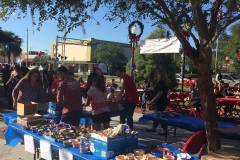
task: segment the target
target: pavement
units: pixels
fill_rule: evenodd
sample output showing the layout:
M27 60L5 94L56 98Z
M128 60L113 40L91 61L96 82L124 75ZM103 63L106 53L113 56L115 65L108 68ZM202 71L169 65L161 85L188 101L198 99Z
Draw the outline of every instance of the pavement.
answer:
M24 151L24 145L19 144L15 147L11 147L7 146L4 139L3 138L3 132L6 128L7 126L3 123L3 119L2 115L3 113L12 112L12 111L4 109L1 109L0 112L0 160L28 160L33 159L33 154ZM151 133L145 131L146 129L151 127L152 126L152 122L151 121L143 123L139 123L138 120L142 115L139 110L140 109L136 109L133 119L134 119L134 130L138 131L139 135L139 142L148 145L148 146L162 144L160 143L165 143L165 137L161 136L156 133L155 132ZM175 139L173 136L173 131L170 131L170 135L168 136L167 143L182 142L186 142L187 139L191 136L192 132L180 129L177 129L177 135ZM239 142L237 141L222 139L222 148L225 148L238 149L239 146ZM111 126L115 126L119 124L119 117L113 117L111 122L110 124ZM161 131L160 126L157 130L157 131Z

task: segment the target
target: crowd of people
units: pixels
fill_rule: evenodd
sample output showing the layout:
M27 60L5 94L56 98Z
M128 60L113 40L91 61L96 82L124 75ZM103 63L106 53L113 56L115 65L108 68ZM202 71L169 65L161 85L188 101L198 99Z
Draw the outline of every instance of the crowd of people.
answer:
M58 105L63 107L62 112L61 121L78 127L82 115L83 107L91 105L92 109L92 120L93 124L90 129L101 130L101 124L105 130L110 126L110 111L108 101L122 101L123 107L120 117L120 123L127 124L132 131L134 129L133 122L133 116L135 108L139 102L139 97L136 85L133 79L126 72L124 67L117 67L115 72L118 77L123 80L122 86L118 86L112 78L110 82L106 82L106 77L103 76L107 71L107 67L104 63L100 63L94 72L89 75L86 83L81 76L76 80L74 77L74 73L69 71L65 66L61 66L54 71L52 64L48 64L43 72L43 77L38 69L28 69L24 62L21 67L16 63L11 69L8 64L6 68L1 70L5 93L8 98L8 109L17 109L17 102L25 102L29 101L40 102L46 102L48 93L56 94L56 100ZM142 95L142 104L146 103L146 97L148 100L148 104L155 104L155 112L164 112L169 102L169 91L170 81L165 71L160 69L156 73L158 81L154 86L154 81L150 81L146 78L140 86L144 91ZM214 82L214 95L217 97L230 97L234 96L221 80ZM191 97L192 106L195 106L197 111L200 112L201 108L201 97L198 88L198 83L196 80L192 86ZM146 131L155 133L158 123L153 123L152 127ZM162 124L163 132L159 135L165 135L167 132L167 126ZM220 131L226 131L219 126L217 129ZM117 88L119 92L115 95L114 93ZM230 106L226 108L226 113ZM234 132L234 130L229 132Z

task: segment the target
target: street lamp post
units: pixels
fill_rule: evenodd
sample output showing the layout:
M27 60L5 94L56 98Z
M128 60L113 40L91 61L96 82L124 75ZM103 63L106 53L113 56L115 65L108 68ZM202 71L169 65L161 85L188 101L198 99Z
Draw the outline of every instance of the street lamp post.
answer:
M228 64L230 61L229 57L225 57L225 60L224 60L226 67L226 73L227 71Z
M138 31L135 25L131 30L131 35L130 36L131 40L130 43L131 41L132 55L132 67L134 63L134 55L135 47L136 39L136 35ZM131 73L131 77L134 78L134 72L132 68Z

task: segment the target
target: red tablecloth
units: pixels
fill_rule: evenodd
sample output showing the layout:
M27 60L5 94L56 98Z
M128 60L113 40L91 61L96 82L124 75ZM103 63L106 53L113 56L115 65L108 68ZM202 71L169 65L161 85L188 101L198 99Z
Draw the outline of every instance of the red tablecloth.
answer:
M216 101L221 103L223 105L228 105L228 106L232 105L236 105L239 100L240 102L240 98L216 98Z

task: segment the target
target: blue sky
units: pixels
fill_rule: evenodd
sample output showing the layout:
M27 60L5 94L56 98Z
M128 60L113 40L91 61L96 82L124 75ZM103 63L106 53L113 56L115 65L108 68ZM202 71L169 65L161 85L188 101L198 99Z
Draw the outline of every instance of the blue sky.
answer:
M22 38L24 42L23 41L22 47L23 51L26 51L27 31L27 27L29 31L28 34L28 42L29 50L38 51L44 51L47 49L49 53L50 42L56 40L56 36L63 36L64 34L60 32L57 32L57 22L52 20L46 21L41 28L40 32L36 30L36 26L33 27L31 17L30 15L23 19L18 19L13 15L8 21L4 22L5 21L0 21L0 25L3 30L8 30L13 32ZM67 37L70 38L82 39L91 37L93 38L105 40L125 43L129 43L128 36L128 24L121 24L118 28L114 28L119 22L109 22L103 19L101 15L99 15L94 17L95 20L90 21L85 24L86 32L85 37L82 32L82 28L80 27L75 29L68 34ZM141 39L145 39L150 33L152 31L157 28L151 26L150 20L143 20L144 27L144 32ZM101 25L97 25L97 21L99 21Z

